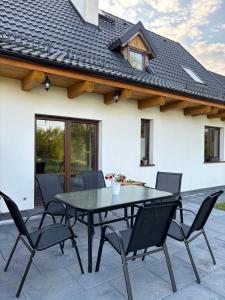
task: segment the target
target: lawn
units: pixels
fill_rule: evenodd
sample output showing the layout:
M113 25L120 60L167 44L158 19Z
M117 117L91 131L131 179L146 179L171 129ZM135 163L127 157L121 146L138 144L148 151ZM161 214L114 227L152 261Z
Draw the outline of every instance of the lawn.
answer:
M219 203L215 204L214 208L225 211L225 202L221 203Z

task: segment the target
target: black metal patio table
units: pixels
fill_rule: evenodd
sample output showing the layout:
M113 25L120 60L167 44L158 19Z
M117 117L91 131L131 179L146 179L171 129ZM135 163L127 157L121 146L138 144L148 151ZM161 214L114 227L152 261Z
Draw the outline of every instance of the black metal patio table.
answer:
M173 194L166 192L157 190L149 187L128 185L121 187L120 195L112 195L112 191L111 188L106 188L89 190L73 192L65 193L56 195L55 198L59 201L63 203L68 207L74 208L87 214L87 223L81 219L80 221L88 225L88 272L92 272L92 253L93 231L94 226L99 226L119 221L124 219L124 217L114 219L109 221L94 223L94 214L101 212L111 211L120 208L131 207L136 204L139 204L151 201L153 204L156 200L171 201ZM132 216L127 217L132 219Z

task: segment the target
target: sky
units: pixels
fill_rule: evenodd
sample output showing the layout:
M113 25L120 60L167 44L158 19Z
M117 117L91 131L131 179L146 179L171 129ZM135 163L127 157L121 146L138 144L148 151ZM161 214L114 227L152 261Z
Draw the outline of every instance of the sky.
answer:
M104 10L112 14L134 23L136 23L141 20L145 27L150 30L180 43L206 68L212 71L225 75L225 0L100 0L100 9Z

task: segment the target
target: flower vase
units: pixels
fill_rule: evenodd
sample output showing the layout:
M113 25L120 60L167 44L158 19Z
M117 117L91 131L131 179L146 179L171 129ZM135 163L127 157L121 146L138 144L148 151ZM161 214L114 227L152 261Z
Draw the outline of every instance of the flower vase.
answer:
M116 182L112 182L112 186L111 184L112 190L112 194L115 195L119 195L120 194L120 190L121 186L120 183Z

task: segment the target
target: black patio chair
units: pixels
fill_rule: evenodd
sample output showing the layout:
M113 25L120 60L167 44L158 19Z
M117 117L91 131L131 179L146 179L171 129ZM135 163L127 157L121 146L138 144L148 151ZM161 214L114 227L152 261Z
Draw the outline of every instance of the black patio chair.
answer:
M98 272L100 265L103 247L105 241L109 242L121 257L127 292L129 300L133 299L127 264L128 261L136 258L140 258L160 251L164 252L170 277L173 292L176 292L176 285L168 252L166 241L167 234L175 211L179 203L175 201L172 203L162 204L158 204L147 207L140 207L138 211L133 229L129 229L121 231L117 231L111 226L105 226L102 231L95 272ZM129 254L149 247L157 247L156 249L135 255L129 255ZM113 232L111 233L106 233L107 228Z
M52 218L54 223L56 222L54 217L61 217L61 223L62 223L64 219L66 223L66 220L67 216L76 218L76 213L74 209L70 208L69 207L67 212L66 206L54 199L55 195L58 194L64 193L64 190L62 184L61 184L59 176L55 174L43 174L39 175L36 175L36 180L38 184L40 191L45 211L41 220L40 225L40 229L42 225L46 216L46 215L50 215Z
M200 278L191 253L189 245L192 241L202 234L203 234L214 265L216 262L212 250L205 232L204 227L213 208L218 198L223 192L223 190L221 190L212 194L205 199L202 203L197 213L197 214L189 209L179 208L181 210L193 213L195 216L194 220L191 226L189 226L176 220L173 220L169 229L168 236L177 240L177 241L181 241L185 244L192 266L198 283L200 283Z
M30 257L17 291L16 296L19 297L24 283L29 271L32 262L37 251L45 250L55 245L59 244L63 254L62 245L66 240L71 239L72 245L75 249L78 261L82 275L84 273L82 264L78 248L76 244L75 235L72 229L67 225L59 223L57 224L55 223L42 228L35 231L29 232L27 226L26 227L28 220L35 215L41 214L41 212L34 214L30 216L24 221L17 206L15 202L6 195L0 191L0 195L4 200L19 232L19 234L13 247L10 254L4 270L6 272L8 268L19 241L21 240L26 247L30 252Z
M179 205L182 209L182 199L180 193L181 189L182 173L162 172L157 172L156 182L155 187L155 189L171 193L173 193L175 197L179 200ZM131 207L131 214L133 217L134 213L134 207L141 207L137 205ZM181 210L180 212L180 219L182 223L183 221L183 214ZM133 226L133 218L131 218L131 226ZM161 200L158 200L157 203L161 203ZM146 203L145 206L147 206L151 203ZM156 201L153 202L156 203ZM176 217L176 212L175 215Z
M99 171L85 171L81 172L81 174L83 182L83 186L84 190L92 189L105 188L106 186L106 185L103 173L101 170L97 170ZM124 208L124 216L128 227L129 227L129 223L127 217L127 208ZM99 219L102 224L102 216L100 212L99 214ZM105 217L107 217L107 212L105 212Z
M157 172L156 183L155 188L162 191L173 193L179 199L180 203L179 207L180 206L182 209L182 199L180 194L181 190L182 174L182 173L162 172ZM180 211L180 219L182 223L183 221L183 214L181 209Z

